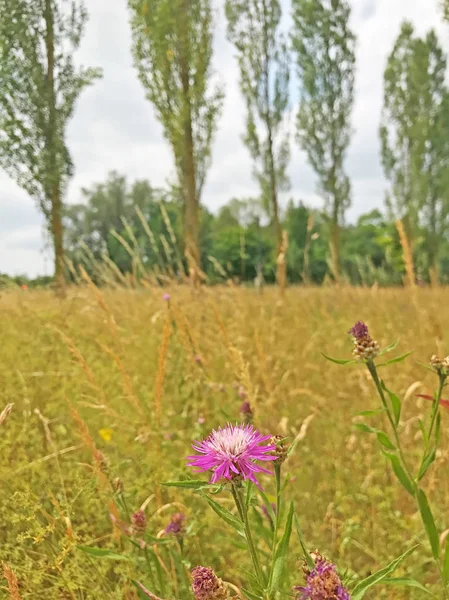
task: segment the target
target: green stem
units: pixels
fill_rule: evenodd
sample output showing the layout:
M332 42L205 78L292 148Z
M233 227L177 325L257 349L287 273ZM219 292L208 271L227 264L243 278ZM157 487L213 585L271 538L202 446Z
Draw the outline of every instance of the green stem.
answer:
M372 360L367 360L367 366L374 382L390 423L401 460L404 468L413 485L416 487L416 482L407 464L401 445L399 436L396 425L387 402L383 388L379 378L375 364Z
M265 578L262 570L257 552L251 532L245 501L242 497L241 492L242 488L237 487L237 484L233 483L231 487L234 500L241 519L244 526L245 534L249 550L259 584L263 587L265 586Z
M439 385L437 395L433 405L431 420L428 437L427 444L428 445L430 441L433 430L438 412L440 401L442 396L443 390L446 380L446 376L440 374L439 379ZM427 450L429 448L426 448L426 452Z
M274 463L274 467L276 486L276 508L274 526L272 548L272 560L270 573L269 578L269 590L271 590L273 574L274 574L274 565L278 534L280 526L281 510L281 464L276 461ZM272 596L270 591L268 598L268 600L271 600Z

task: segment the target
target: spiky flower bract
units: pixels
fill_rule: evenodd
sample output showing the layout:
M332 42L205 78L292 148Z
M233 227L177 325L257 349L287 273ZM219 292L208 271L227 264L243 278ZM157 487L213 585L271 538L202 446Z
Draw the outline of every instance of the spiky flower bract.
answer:
M346 588L344 587L334 564L320 556L315 564L315 568L307 572L307 580L305 586L297 586L293 589L297 594L296 596L297 600L350 600L350 595Z
M228 592L224 584L221 579L219 579L211 568L199 566L192 571L192 586L194 594L196 600L225 600L229 598Z
M348 333L353 337L354 347L353 354L357 360L364 361L373 360L379 353L379 346L376 340L371 337L368 327L364 322L358 320Z
M264 436L251 425L236 424L236 425L229 424L225 427L214 430L203 442L196 442L191 446L201 454L188 457L189 466L197 467L199 472L213 471L210 483L216 483L223 479L227 480L242 479L251 481L260 487L255 475L257 473L266 473L271 474L271 472L257 464L257 461L275 461L277 457L269 454L276 450L276 445L263 445L263 443L270 439L270 435Z

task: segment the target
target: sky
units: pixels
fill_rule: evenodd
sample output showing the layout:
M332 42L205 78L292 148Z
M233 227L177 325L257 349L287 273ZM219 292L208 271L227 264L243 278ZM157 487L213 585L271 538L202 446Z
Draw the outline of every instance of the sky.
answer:
M68 128L68 144L75 166L75 174L68 189L66 202L73 203L82 201L81 189L104 181L111 169L127 176L128 180L147 179L155 186L161 186L174 177L173 159L151 105L146 99L132 62L129 17L126 0L86 0L90 17L77 59L83 65L103 68L103 78L84 92L77 104L75 115ZM382 103L383 71L403 19L409 19L420 36L432 27L436 29L443 47L449 53L449 24L443 23L437 0L349 0L352 8L351 25L357 37L356 99L352 117L353 135L346 162L346 167L352 183L352 205L346 218L351 221L372 208L382 208L387 187L381 168L378 130ZM232 197L249 197L258 195L257 185L252 176L252 162L241 138L245 125L245 110L238 84L238 70L233 49L226 39L223 4L217 1L214 67L218 79L225 87L226 96L213 147L213 160L201 201L212 211L216 211ZM33 276L52 273L52 255L45 233L43 220L33 200L0 170L0 272ZM316 179L306 157L299 149L292 134L290 170L291 189L280 198L284 206L290 197L319 208L323 202L316 193ZM282 0L288 25L290 0ZM296 78L292 83L292 97L298 98Z

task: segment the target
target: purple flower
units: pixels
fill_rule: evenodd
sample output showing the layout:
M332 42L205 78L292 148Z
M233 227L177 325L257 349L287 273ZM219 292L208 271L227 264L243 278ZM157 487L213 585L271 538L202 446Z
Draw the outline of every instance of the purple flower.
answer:
M349 331L348 333L352 335L356 340L360 340L365 338L369 336L369 331L367 326L364 322L360 321L359 321L355 323L355 324Z
M176 536L179 536L183 534L185 529L184 523L185 519L185 515L182 512L172 515L171 520L165 530L165 534L172 534Z
M316 563L315 568L308 572L306 586L296 586L293 590L297 592L297 600L350 600L350 596L348 591L342 584L340 577L337 573L336 566L324 558L320 558Z
M195 600L225 600L229 597L228 592L222 580L218 578L211 568L199 566L192 571L192 586L195 598Z
M169 302L171 298L170 294L166 293L163 296L163 300L167 302Z
M216 483L222 479L231 480L237 477L250 480L261 488L254 474L262 472L271 474L271 472L258 465L255 461L271 461L276 460L276 456L269 455L276 449L276 445L260 445L272 437L264 436L251 425L233 425L229 424L225 427L214 430L203 442L195 442L192 446L200 455L188 456L188 466L197 467L199 472L213 471L210 483Z
M146 516L144 511L140 509L134 513L131 517L131 521L133 530L137 533L141 533L145 532L147 524Z

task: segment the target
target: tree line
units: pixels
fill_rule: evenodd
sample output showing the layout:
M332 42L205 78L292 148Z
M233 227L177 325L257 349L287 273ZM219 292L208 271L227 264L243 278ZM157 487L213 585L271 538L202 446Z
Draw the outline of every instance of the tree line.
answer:
M354 227L345 225L345 214L351 203L351 183L345 169L345 157L352 136L351 117L355 94L356 38L350 27L350 3L346 0L291 0L292 30L284 31L280 0L224 0L228 39L234 47L240 75L240 90L246 106L246 128L242 136L252 158L260 195L251 202L233 201L214 218L202 204L204 185L211 162L214 137L219 125L225 90L216 80L212 67L214 26L213 0L128 0L135 69L172 150L176 177L171 189L153 202L160 192L142 181L106 205L98 199L125 180L114 174L110 181L86 191L87 204L67 207L64 196L74 168L66 141L66 129L81 91L101 77L101 69L79 68L74 58L85 28L87 13L82 0L0 0L0 165L36 200L45 217L54 248L56 288L62 293L68 272L65 260L77 250L72 243L77 224L85 228L85 247L115 262L120 272L129 267L125 239L145 230L155 254L152 260L146 252L138 259L152 261L173 251L193 282L199 282L220 248L217 240L213 250L207 245L223 224L224 215L246 214L220 233L239 238L239 258L232 260L231 244L223 243L231 253L216 265L231 262L230 274L246 279L256 272L285 282L287 276L320 282L326 276L336 281L348 275L348 263L366 255L366 247L351 258L346 254ZM408 276L415 279L423 268L432 282L440 281L449 216L449 91L446 80L446 57L434 30L419 38L408 21L404 22L387 61L384 77L384 98L380 133L384 172L389 183L386 218L376 211L355 228L379 227L375 237L398 238L408 253ZM314 170L323 208L318 212L290 203L284 215L279 204L280 193L290 189L287 173L292 142L300 146ZM374 251L371 268L393 269L395 243L378 261ZM295 135L290 135L288 124L292 110L296 116ZM176 243L168 227L172 215L177 229ZM136 203L132 218L125 210L131 198ZM291 90L295 84L299 101L293 106ZM159 238L147 233L160 226ZM259 258L248 255L252 243ZM448 17L448 7L443 5L442 17ZM299 255L304 262L298 272ZM295 222L301 231L290 228Z

